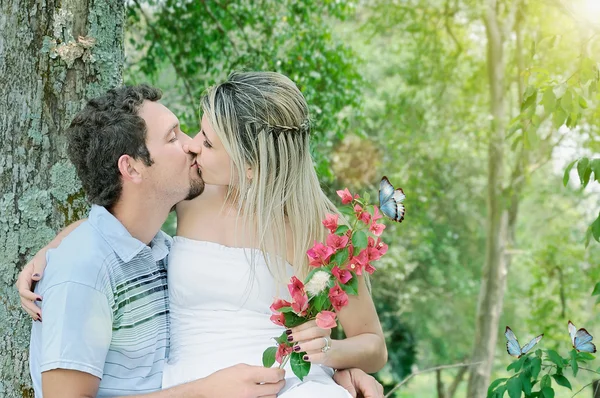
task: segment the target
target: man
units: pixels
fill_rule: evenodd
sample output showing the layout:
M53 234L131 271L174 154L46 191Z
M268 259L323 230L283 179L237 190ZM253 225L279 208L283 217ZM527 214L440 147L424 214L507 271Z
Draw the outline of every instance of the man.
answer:
M68 152L92 206L88 220L71 225L49 246L58 248L47 253L48 263L45 276L38 284L35 295L30 292L33 263L27 266L17 281L24 307L38 322L33 323L30 350L30 368L36 396L59 397L131 396L160 398L167 397L273 397L284 386L283 370L239 365L217 372L206 378L161 391L162 369L168 353L168 303L166 273L166 259L172 240L159 230L173 206L182 200L191 199L202 192L204 184L197 170L194 156L182 148L189 139L180 129L176 116L160 103L160 91L147 86L117 88L89 102L73 121L68 130ZM351 391L355 387L369 396L381 396L380 388L371 377L357 370L339 372L335 379ZM26 299L39 299L44 315L43 323L40 309Z

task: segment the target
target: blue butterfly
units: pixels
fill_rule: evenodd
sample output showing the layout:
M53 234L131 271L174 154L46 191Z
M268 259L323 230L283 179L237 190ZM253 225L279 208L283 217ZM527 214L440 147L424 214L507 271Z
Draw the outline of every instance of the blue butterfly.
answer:
M506 345L508 354L517 358L519 358L524 355L532 349L542 338L543 334L539 335L533 339L523 347L520 346L518 341L515 335L511 329L506 325L505 335L507 339Z
M393 221L402 222L405 214L405 207L401 202L405 200L405 195L401 188L395 189L385 175L380 182L379 199L381 212Z
M596 353L596 346L590 341L594 338L586 331L588 330L581 328L578 330L572 322L568 320L568 329L571 339L573 347L579 352Z

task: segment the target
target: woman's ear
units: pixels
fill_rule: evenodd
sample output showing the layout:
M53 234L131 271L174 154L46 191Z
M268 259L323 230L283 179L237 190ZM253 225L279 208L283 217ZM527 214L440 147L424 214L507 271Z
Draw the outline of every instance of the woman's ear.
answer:
M252 180L253 176L253 171L251 167L248 167L246 171L246 175L247 179Z
M128 155L122 155L118 160L118 167L121 175L124 181L129 181L135 184L138 184L142 182L142 176L139 169L140 167L140 163Z

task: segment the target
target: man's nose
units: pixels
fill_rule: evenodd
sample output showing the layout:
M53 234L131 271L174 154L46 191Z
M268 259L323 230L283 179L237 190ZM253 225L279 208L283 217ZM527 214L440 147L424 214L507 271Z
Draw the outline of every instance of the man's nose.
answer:
M202 149L202 145L198 139L194 138L185 145L183 147L186 152L197 155L201 153Z

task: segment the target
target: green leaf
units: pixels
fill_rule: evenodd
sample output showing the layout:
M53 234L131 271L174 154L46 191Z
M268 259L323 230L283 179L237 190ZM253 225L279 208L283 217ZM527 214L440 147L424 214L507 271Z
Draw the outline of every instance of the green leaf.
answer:
M544 387L546 388L542 388L541 392L543 397L546 398L554 398L555 394L554 390L550 387Z
M595 357L593 354L586 352L578 352L577 355L577 360L580 361L590 361L595 359Z
M507 367L507 371L513 370L516 372L520 371L526 358L525 356L524 356L517 360L516 360Z
M339 235L340 236L344 235L350 228L346 225L339 225L335 232L335 234Z
M522 112L537 103L536 102L538 90L536 88L534 89L533 89L532 93L527 96L523 102L521 108L521 112Z
M579 368L577 360L577 352L574 350L573 349L570 353L571 359L571 366L573 373L574 377L576 377L578 372Z
M348 218L350 218L355 217L355 213L354 208L348 205L343 205L338 208L339 211Z
M598 217L592 224L591 227L592 234L593 236L596 241L600 242L600 213Z
M314 297L312 301L312 306L317 313L322 311L331 307L331 303L329 301L328 295L327 291L325 291L320 294Z
M276 359L276 353L278 348L276 347L269 347L263 352L262 361L264 367L269 368L275 363Z
M507 390L510 398L520 398L522 386L521 379L517 377L515 377L510 379L507 383Z
M523 392L527 395L531 394L532 386L529 372L522 372L520 376L522 387Z
M283 344L287 343L287 338L288 336L285 331L278 337L274 340L279 344Z
M591 166L590 166L593 171L595 176L595 180L598 182L600 182L600 158L596 158L591 161Z
M282 313L293 312L293 309L289 306L285 306L287 307L282 307L277 310L277 311Z
M553 116L553 125L555 129L557 129L564 125L565 121L566 120L568 115L566 111L560 106L558 106L555 110Z
M300 325L306 322L308 320L303 317L301 317L292 312L288 313L284 313L285 321L285 326L289 328L292 328Z
M355 273L351 271L353 276L352 277L346 284L340 284L340 286L347 294L354 295L358 295L358 281L357 277Z
M506 392L507 387L506 385L502 385L495 391L494 396L494 398L502 398L505 392Z
M343 248L333 255L331 259L331 262L336 264L340 266L344 265L348 260L349 256L349 252L348 248Z
M586 186L588 181L589 181L589 174L586 181L585 177L588 170L589 163L589 159L587 157L583 157L578 161L577 165L577 169L580 180L581 185L582 185Z
M549 359L554 363L560 368L562 368L564 365L564 361L563 359L556 351L549 349L547 352Z
M552 376L556 382L558 384L571 390L572 390L572 387L568 379L565 377L561 375L555 375L557 374L553 375Z
M571 90L567 90L560 100L561 106L567 113L571 113L573 106L573 98Z
M542 361L540 357L536 357L532 359L531 369L532 377L536 380L541 370L541 367Z
M585 98L583 98L580 94L579 99L579 104L581 108L586 109L588 108L588 104Z
M487 391L488 397L496 388L496 387L505 381L509 379L506 378L500 378L493 381L488 388L488 393Z
M294 374L302 381L305 376L309 373L311 367L311 363L303 360L303 356L305 353L292 352L290 360L291 367Z
M598 282L595 286L593 291L592 296L599 295L600 295L600 282Z
M366 233L363 231L355 231L352 237L352 243L354 247L355 253L359 253L359 252L367 247L368 241Z
M363 198L365 203L369 203L370 201L370 195L367 191L363 192L362 198Z
M570 172L572 168L577 161L578 160L574 160L568 165L565 171L563 178L563 185L566 187L569 180L570 174Z
M540 385L541 389L547 388L551 387L551 383L552 384L550 376L547 374L542 377Z
M554 93L552 88L547 88L544 92L541 102L544 107L545 111L548 113L550 113L555 109L556 105L556 97Z

